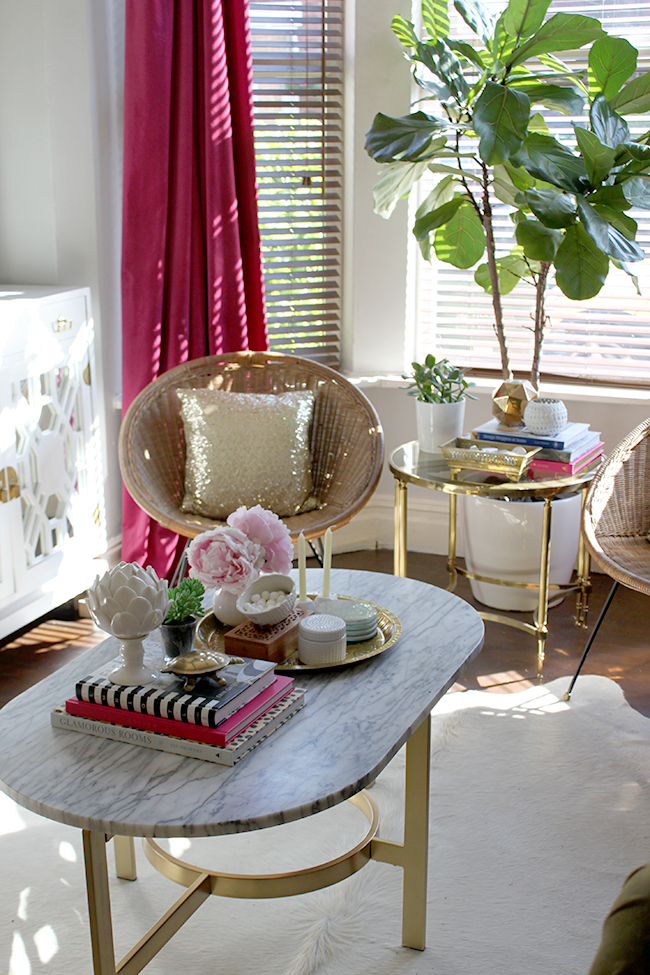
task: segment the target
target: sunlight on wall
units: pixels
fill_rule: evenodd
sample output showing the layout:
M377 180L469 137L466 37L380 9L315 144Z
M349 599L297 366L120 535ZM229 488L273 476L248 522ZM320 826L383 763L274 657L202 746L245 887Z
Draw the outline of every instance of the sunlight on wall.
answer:
M66 841L62 841L59 846L59 856L63 859L70 862L77 862L77 854L72 844Z
M19 903L17 913L18 918L22 920L27 920L27 908L31 887L27 887L21 891L19 898Z
M58 940L54 931L50 925L45 925L37 931L34 937L34 941L41 963L46 964L52 959L59 949Z
M17 804L4 793L0 793L0 836L20 831L27 827L20 813Z
M9 963L8 975L31 975L32 971L31 965L27 956L23 940L16 931L13 938L11 955Z

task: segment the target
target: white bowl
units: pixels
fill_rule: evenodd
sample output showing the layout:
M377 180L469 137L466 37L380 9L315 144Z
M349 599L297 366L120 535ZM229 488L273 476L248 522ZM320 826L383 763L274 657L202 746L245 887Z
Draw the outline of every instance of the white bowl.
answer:
M262 576L250 585L237 599L237 608L246 618L259 625L273 625L287 618L293 610L296 602L295 584L291 577L287 575L270 573ZM250 611L245 608L254 595L267 591L271 592L281 590L287 593L287 598L271 608L258 611Z

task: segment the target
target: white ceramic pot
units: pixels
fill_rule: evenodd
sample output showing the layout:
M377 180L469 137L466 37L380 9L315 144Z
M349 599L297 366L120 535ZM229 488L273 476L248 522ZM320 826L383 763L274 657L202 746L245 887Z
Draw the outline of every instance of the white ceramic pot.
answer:
M216 589L213 599L213 610L215 617L227 626L234 626L244 621L248 618L237 609L237 604L238 595L225 589Z
M466 402L465 397L457 402L449 403L431 403L415 400L416 409L417 437L420 447L424 452L433 453L439 450L440 445L454 438L462 435Z
M565 428L568 418L567 409L563 401L555 399L538 397L530 401L525 408L523 417L527 430L536 435L553 437Z
M461 504L466 566L473 573L505 580L535 583L539 582L543 502L511 501L467 496L460 499ZM552 503L550 583L565 584L570 581L578 553L580 525L581 494L554 499ZM470 580L472 593L475 599L488 606L499 610L533 611L538 606L538 591L513 588ZM551 590L550 602L554 594Z

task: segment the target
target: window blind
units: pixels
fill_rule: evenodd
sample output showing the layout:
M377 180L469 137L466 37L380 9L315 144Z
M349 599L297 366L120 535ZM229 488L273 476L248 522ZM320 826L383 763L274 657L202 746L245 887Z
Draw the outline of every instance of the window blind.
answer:
M646 252L646 259L629 267L639 279L640 297L626 273L612 267L603 290L593 298L582 302L568 300L552 280L546 290L546 311L550 321L546 328L541 362L542 378L566 378L577 381L650 386L650 211L641 210L627 211L638 223L637 241ZM419 361L431 350L476 370L501 370L494 328L491 299L473 280L474 269L459 270L434 259L431 265L424 261L415 246L416 340L415 354ZM582 0L553 0L547 15L560 11L598 17L607 33L628 38L639 51L638 72L650 70L650 5L644 0L586 2ZM534 291L522 282L503 301L506 331L513 370L529 373L533 347L532 319ZM495 210L495 234L499 257L509 252L513 244L509 207L497 203ZM587 118L570 118L543 111L552 135L567 145L574 145L572 122L586 123ZM450 4L451 36L471 39L471 34ZM586 67L587 51L563 52L561 59L575 67ZM638 134L650 128L648 117L626 116L632 131ZM421 185L422 200L430 190L434 179L428 186ZM499 12L506 4L489 2L491 7Z
M269 344L272 350L303 356L336 367L340 361L342 250L343 58L343 0L250 0L258 203L263 259Z

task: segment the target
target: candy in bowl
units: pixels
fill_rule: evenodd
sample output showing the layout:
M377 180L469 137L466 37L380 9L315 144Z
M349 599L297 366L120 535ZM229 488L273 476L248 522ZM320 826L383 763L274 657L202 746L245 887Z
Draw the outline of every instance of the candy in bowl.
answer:
M295 585L290 576L278 573L271 573L262 576L247 587L237 600L237 608L246 618L259 625L273 625L287 618L294 608L296 601L296 594Z

